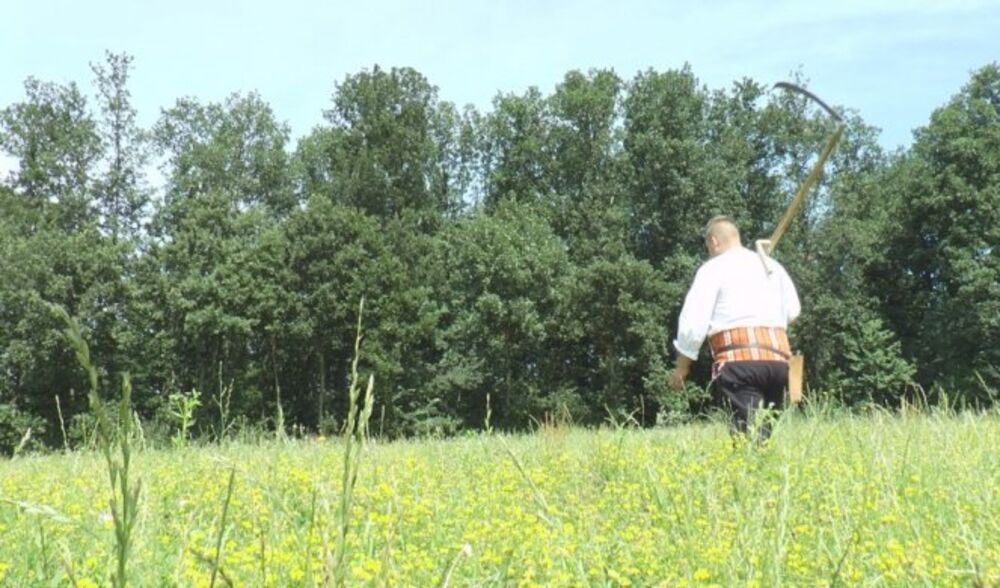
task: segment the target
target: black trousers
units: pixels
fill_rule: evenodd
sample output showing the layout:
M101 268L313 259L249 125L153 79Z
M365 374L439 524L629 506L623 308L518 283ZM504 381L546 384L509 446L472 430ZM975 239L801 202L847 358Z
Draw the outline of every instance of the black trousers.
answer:
M784 400L784 391L788 383L788 363L779 361L738 361L724 363L713 383L721 393L725 405L731 416L731 432L749 434L751 426L756 426L757 442L767 439L772 432L767 418L757 423L757 411L762 408L781 410Z

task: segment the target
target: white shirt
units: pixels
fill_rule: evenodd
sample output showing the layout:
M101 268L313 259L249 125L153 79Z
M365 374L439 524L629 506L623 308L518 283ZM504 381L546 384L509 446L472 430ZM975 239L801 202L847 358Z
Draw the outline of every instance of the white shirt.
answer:
M707 336L736 327L785 327L799 316L801 306L795 287L783 266L773 259L767 259L772 271L769 275L757 253L740 246L713 257L701 266L687 295L679 319L677 337L673 343L678 352L695 361L701 346Z

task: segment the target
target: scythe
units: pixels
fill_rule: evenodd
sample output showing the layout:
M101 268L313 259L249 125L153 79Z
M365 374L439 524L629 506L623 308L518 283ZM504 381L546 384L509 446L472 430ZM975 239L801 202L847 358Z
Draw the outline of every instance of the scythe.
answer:
M802 207L806 197L820 177L825 163L842 137L845 127L842 117L816 95L801 87L787 82L777 82L773 88L795 92L806 96L826 111L837 123L835 130L826 142L818 158L808 176L798 189L788 208L769 238L755 240L755 247L767 273L772 271L767 259L772 255L785 232ZM789 398L794 404L802 400L804 373L804 356L800 353L796 353L789 359Z

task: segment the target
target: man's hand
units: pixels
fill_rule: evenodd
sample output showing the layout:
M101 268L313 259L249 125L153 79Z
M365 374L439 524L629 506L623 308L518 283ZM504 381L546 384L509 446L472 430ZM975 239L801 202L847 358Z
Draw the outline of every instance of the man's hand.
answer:
M678 390L682 390L684 386L684 382L690 371L692 360L686 356L678 354L675 368L672 374L670 384L673 389Z
M687 374L675 369L672 374L670 384L671 388L678 391L682 390L684 386L684 382Z

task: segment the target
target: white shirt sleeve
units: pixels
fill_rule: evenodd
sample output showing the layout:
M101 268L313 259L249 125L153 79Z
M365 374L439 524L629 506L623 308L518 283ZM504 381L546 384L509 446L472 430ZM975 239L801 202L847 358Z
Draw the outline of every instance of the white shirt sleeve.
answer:
M787 272L782 267L781 278L782 304L784 309L786 322L790 324L797 319L801 311L801 306L797 291Z
M704 340L708 333L719 289L719 285L709 272L704 271L704 267L697 272L693 283L687 295L678 322L677 337L672 343L679 353L693 360L697 360L698 353Z

